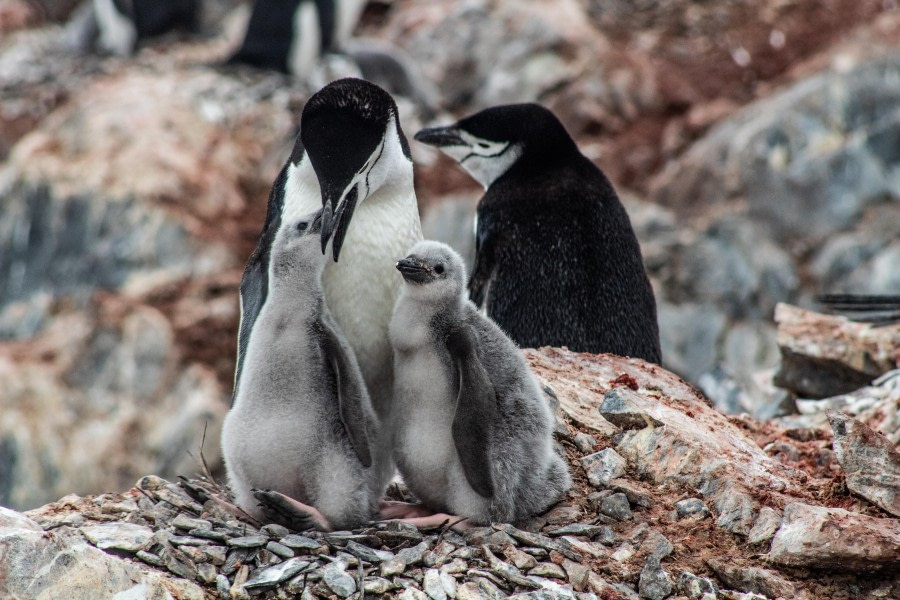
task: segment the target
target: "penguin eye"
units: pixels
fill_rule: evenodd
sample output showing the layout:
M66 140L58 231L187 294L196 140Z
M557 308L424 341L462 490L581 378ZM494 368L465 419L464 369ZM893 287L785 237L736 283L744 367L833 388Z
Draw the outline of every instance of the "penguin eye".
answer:
M477 145L481 148L485 148L485 149L489 147L489 144L485 142L478 142Z
M301 222L297 224L297 230L299 233L303 233L307 228L309 223L305 222Z
M437 264L434 269L435 273L439 274L439 275L444 273L444 268L442 264Z

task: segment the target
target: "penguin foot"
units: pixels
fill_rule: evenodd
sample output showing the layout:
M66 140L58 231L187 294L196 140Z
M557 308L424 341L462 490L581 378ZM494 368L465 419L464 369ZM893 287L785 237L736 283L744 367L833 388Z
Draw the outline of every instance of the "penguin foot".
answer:
M217 505L221 508L237 517L239 519L249 523L258 528L263 524L260 522L238 506L215 495L210 495L209 498Z
M280 524L296 531L302 531L313 529L324 531L330 531L331 527L326 517L314 507L300 502L276 491L252 489L251 492L259 502L259 507L268 521Z
M435 513L420 504L396 501L382 500L379 505L379 515L382 520L401 519L407 518L426 517Z
M478 528L467 522L467 517L463 517L444 513L435 513L428 516L415 517L398 519L386 519L411 524L419 528L439 528L447 526L459 533L463 533Z

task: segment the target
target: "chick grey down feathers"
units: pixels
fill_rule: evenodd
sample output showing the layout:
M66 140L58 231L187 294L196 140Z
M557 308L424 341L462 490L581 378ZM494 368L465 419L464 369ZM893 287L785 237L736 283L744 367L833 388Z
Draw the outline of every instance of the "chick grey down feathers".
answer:
M431 241L417 242L408 257L397 264L406 282L396 305L390 326L395 368L395 392L389 420L395 462L408 487L428 508L468 517L469 523L512 522L537 514L556 502L572 483L564 461L554 452L552 440L552 417L542 391L517 346L493 322L481 315L465 295L466 273L461 257L446 245Z
M254 488L269 489L316 508L327 521L327 527L342 529L361 525L373 516L391 473L389 450L379 437L379 426L354 355L323 300L321 274L328 257L322 255L320 237L321 217L320 213L283 221L273 244L268 279L269 293L250 334L242 376L235 394L235 402L223 425L222 444L229 482L237 504L256 519L269 523L274 517L257 506Z

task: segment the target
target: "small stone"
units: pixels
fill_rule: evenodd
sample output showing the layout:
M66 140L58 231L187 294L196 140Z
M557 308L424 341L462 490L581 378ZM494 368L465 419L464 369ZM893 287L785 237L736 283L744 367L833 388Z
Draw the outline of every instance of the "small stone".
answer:
M197 565L198 577L199 581L207 585L215 583L217 576L216 567L209 563L202 563Z
M673 552L674 548L673 544L662 534L658 530L647 528L639 535L633 535L633 541L640 542L640 549L648 554L656 557L661 560Z
M456 550L456 546L445 541L441 541L433 550L426 552L423 558L423 565L430 567L438 567L450 560L452 552Z
M749 533L747 539L748 544L757 544L769 541L773 537L780 526L782 520L780 515L773 509L769 507L762 507L759 512Z
M562 567L553 563L543 562L538 564L527 572L530 575L560 579L566 579L566 574Z
M413 587L406 587L401 594L400 593L397 597L398 600L428 600L429 597L421 591Z
M592 451L596 445L596 440L593 436L579 431L574 437L573 441L576 447L583 453L588 453Z
M237 548L251 548L262 547L269 541L267 537L262 535L249 535L247 536L237 537L226 540L226 543L230 546Z
M191 563L188 557L171 546L164 546L160 554L166 568L173 573L185 579L196 580L198 576L195 564Z
M833 444L836 456L846 476L846 485L848 489L878 506L895 517L900 517L900 454L890 440L858 420L836 412L828 412L827 416L834 434Z
M470 560L476 558L480 556L480 552L477 546L464 546L459 548L452 553L453 558L460 558L464 560Z
M237 600L238 599L243 599L249 597L244 586L249 576L249 565L242 565L238 570L233 583L228 592L230 598Z
M137 552L135 556L139 559L149 564L158 567L163 568L165 567L164 563L158 555L142 550Z
M718 586L714 582L709 579L696 576L689 572L684 571L678 578L677 583L677 591L692 600L698 600L703 599L706 594L711 594L713 598L716 598L719 592Z
M448 574L454 574L463 573L467 571L468 567L466 561L460 558L454 558L454 559L440 567L441 571Z
M453 576L443 571L439 571L439 575L441 583L447 596L451 599L456 598L457 586L457 581Z
M599 533L596 535L595 540L600 543L606 546L610 546L614 545L618 541L618 537L612 528L608 526L602 526Z
M507 533L514 538L529 546L536 546L549 551L556 551L573 560L581 560L580 555L571 546L563 540L555 539L538 534L524 531L508 524L499 524L494 526Z
M266 545L266 550L284 559L294 558L294 551L286 546L276 541L270 540Z
M414 525L397 521L390 521L385 524L385 529L376 531L375 534L381 542L390 547L393 547L406 542L418 543L422 541L424 536Z
M640 399L639 393L624 387L616 387L609 390L605 395L598 410L601 416L614 425L626 430L633 430L659 426L663 424L639 408L634 398Z
M645 489L643 485L633 481L623 478L617 478L612 480L609 484L610 489L614 492L620 492L624 493L632 505L640 506L646 508L651 508L653 505L653 497L649 491Z
M429 569L425 571L423 581L423 588L426 595L433 600L447 600L448 596L441 580L440 573L437 569Z
M515 585L532 588L539 587L526 577L522 575L519 569L501 560L495 556L487 546L482 546L482 551L492 571L511 583Z
M364 580L363 590L367 594L385 595L393 587L390 581L380 577L369 577Z
M267 535L271 538L276 539L282 538L290 534L290 529L279 524L272 523L261 526L260 532L265 535Z
M555 537L569 535L578 535L592 537L600 533L603 528L604 527L600 526L582 523L573 523L557 529L546 532L550 535Z
M696 519L703 519L709 517L710 515L709 511L704 502L698 498L686 498L675 503L675 508L679 518L683 518L690 517Z
M620 521L633 519L633 514L631 510L626 496L622 493L615 493L603 499L601 503L601 512L606 515Z
M298 558L292 558L283 562L266 568L260 571L245 583L245 587L250 589L266 587L270 587L286 581L299 573L309 569L312 565L309 561Z
M636 552L636 548L631 544L625 541L610 557L619 562L627 562Z
M591 542L587 542L571 536L564 536L562 539L569 543L573 548L582 554L596 558L605 558L609 554L607 549L603 545Z
M203 552L202 548L194 546L179 546L178 548L180 552L195 564L204 562L207 560L207 556L205 552Z
M393 553L375 550L369 547L354 541L349 541L345 547L346 551L361 560L371 563L379 563L383 561L394 557Z
M223 546L206 546L201 549L207 557L207 560L211 563L218 566L224 564L227 556L227 549Z
M562 567L566 573L568 579L576 591L585 591L587 588L589 569L585 566L565 558L562 563Z
M201 538L224 542L226 540L230 537L229 533L225 530L201 529L191 529L187 533L193 537Z
M581 518L583 513L579 507L575 506L557 506L543 515L543 516L547 523L556 525L564 523L571 523Z
M586 456L581 459L581 463L588 477L589 483L595 487L605 487L609 485L612 480L624 476L626 472L626 461L614 449L608 448L599 452Z
M253 549L236 548L229 553L224 564L221 567L220 571L226 574L230 574L237 570L239 565L246 563L254 553Z
M514 546L508 545L503 550L504 555L517 569L524 570L530 569L537 565L537 561L535 557L520 550Z
M222 574L218 574L216 577L216 589L218 597L223 598L227 598L229 593L230 584L229 583L228 577Z
M169 539L170 542L179 546L203 546L208 545L211 543L209 539L193 537L194 536L171 536Z
M663 600L672 594L673 584L668 574L661 569L659 559L654 556L650 556L640 574L638 589L640 596L649 600Z
M422 542L413 547L406 548L397 552L396 559L402 560L407 566L415 565L421 562L424 556L424 554L428 549L430 545L426 542Z
M532 556L533 556L539 561L545 559L549 556L549 552L543 548L533 547L523 547L522 551L527 553Z
M296 549L305 550L317 551L324 548L326 549L321 542L305 536L294 534L290 534L280 538L280 543L288 547Z
M179 513L175 519L170 523L178 529L189 531L193 529L197 529L208 530L212 528L212 524L208 520L190 517L183 513Z
M407 566L405 561L400 558L396 557L382 562L380 566L380 575L383 577L391 577L395 575L398 575L404 572Z
M483 591L479 583L473 582L467 582L458 586L456 596L456 600L492 600L492 596Z
M356 580L346 572L344 564L339 561L323 567L320 571L322 579L327 586L333 593L342 598L347 598L357 590Z
M84 526L80 529L85 538L95 546L103 550L120 550L133 553L143 549L149 543L153 536L153 531L147 527L128 523L105 523L96 525Z

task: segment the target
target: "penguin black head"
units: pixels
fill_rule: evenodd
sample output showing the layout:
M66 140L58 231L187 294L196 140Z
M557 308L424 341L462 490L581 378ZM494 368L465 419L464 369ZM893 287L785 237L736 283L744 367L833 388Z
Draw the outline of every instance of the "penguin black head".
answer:
M573 152L578 153L577 147L557 117L551 111L538 104L528 103L492 107L465 118L450 126L426 128L415 134L414 139L423 143L437 147L456 160L486 189L513 166L517 164L531 168L554 163L568 158Z
M327 85L309 99L302 113L300 142L313 167L321 189L323 208L321 240L323 252L333 234L333 258L337 261L344 238L356 206L388 182L399 167L411 170L411 156L408 144L399 123L396 104L389 94L374 84L356 78L345 78Z
M464 291L466 278L465 266L460 255L447 245L439 242L428 240L424 240L415 244L407 257L397 262L396 267L403 277L406 283L427 295L437 297L461 297Z

